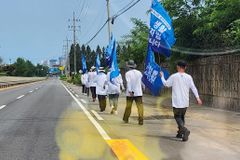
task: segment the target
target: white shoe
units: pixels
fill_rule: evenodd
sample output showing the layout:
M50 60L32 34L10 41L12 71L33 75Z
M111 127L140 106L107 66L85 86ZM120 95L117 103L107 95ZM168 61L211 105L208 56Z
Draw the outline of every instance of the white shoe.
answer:
M114 111L114 113L113 111L114 115L118 115L118 111Z

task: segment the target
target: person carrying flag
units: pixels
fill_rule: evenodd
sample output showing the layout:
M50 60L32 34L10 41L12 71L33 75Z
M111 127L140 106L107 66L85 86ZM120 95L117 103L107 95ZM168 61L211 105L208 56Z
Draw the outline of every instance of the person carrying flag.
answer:
M176 73L172 75L166 80L165 80L163 72L160 72L161 79L165 87L172 87L172 102L174 117L178 126L178 132L176 136L178 138L182 138L183 141L187 141L190 134L190 132L185 126L185 116L187 109L189 106L189 90L191 89L195 96L199 105L202 105L202 102L199 96L198 91L195 85L191 76L185 72L187 65L188 64L184 61L181 61L177 62L177 73Z
M110 70L107 75L107 81L108 87L108 91L107 91L109 99L109 103L111 108L112 109L110 113L115 115L118 114L117 110L118 106L118 102L119 94L121 93L121 89L124 90L125 90L123 83L123 80L121 74L115 78L114 77L111 81L110 73L111 74Z
M144 84L142 82L142 74L140 71L136 70L136 65L134 61L133 60L129 60L127 63L127 68L128 66L129 70L130 71L126 72L125 76L127 84L126 93L126 100L127 102L125 111L123 119L124 122L127 123L129 122L129 118L131 114L131 110L133 101L135 101L138 109L138 113L139 117L138 122L139 120L139 125L143 125L143 111L144 113L142 97L143 95L142 87L145 88Z
M96 93L98 97L99 102L100 112L104 112L106 108L106 104L107 88L107 77L105 73L105 71L103 67L99 67L98 73L93 81L96 85Z

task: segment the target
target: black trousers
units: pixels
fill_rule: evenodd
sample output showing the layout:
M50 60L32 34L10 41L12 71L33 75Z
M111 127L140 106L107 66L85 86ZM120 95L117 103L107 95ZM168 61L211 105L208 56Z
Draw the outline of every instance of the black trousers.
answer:
M98 95L99 104L100 110L101 112L105 111L106 107L106 95Z
M97 99L96 98L96 87L90 87L91 92L93 100Z
M82 85L82 93L87 93L85 92L86 88L85 85Z
M188 129L185 127L185 116L187 109L188 108L174 108L173 106L173 109L174 117L178 126L179 132L183 133L184 132Z
M89 96L89 88L87 87L85 87L85 93L87 93L88 98Z
M129 118L131 114L131 111L133 102L134 100L136 104L138 109L139 122L143 122L143 115L144 111L143 106L142 96L137 96L139 97L126 97L126 101L127 101L126 107L123 119L124 121L128 121Z

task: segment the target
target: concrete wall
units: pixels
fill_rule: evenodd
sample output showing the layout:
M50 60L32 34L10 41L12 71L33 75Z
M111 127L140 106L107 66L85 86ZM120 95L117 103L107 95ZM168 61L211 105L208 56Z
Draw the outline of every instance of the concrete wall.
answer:
M240 111L240 54L231 54L233 55L212 56L198 59L189 64L188 70L187 72L191 74L200 93L205 105L216 108L225 109L233 111Z

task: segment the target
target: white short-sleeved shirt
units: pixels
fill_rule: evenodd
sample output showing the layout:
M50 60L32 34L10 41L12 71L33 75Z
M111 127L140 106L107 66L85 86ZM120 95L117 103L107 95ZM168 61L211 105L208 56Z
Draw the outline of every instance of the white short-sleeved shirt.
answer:
M113 79L112 80L111 82L110 77L110 72L108 72L107 77L108 90L108 94L120 94L121 92L121 86L123 86L123 82L121 74L119 74L119 76Z
M82 73L81 80L81 81L83 85L86 85L88 80L88 73L84 73L83 75Z
M93 81L96 85L96 94L99 95L107 95L107 89L108 91L107 84L107 77L105 73L100 72L98 75L96 75L95 79Z
M88 83L89 87L96 87L96 84L93 82L97 74L96 72L89 72L88 75Z
M126 95L126 96L130 96L129 92L134 92L134 97L141 96L143 95L142 86L142 73L139 71L135 69L133 69L131 70L127 72L126 72L125 76L127 84Z
M196 98L199 98L199 95L195 85L192 78L189 74L185 73L181 73L179 72L172 75L166 80L165 79L163 75L162 78L161 78L164 85L164 86L168 87L172 87L172 106L176 108L184 108L189 107L189 95L190 89L192 90Z

